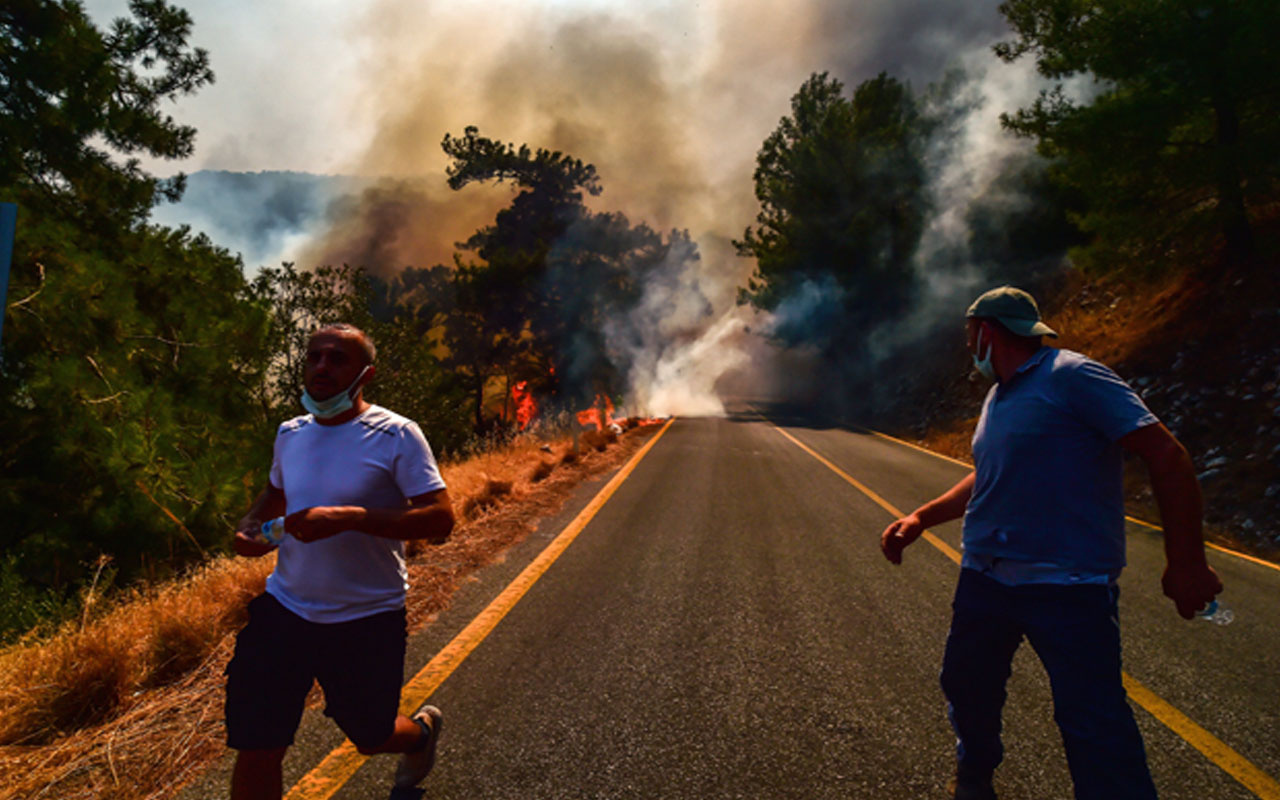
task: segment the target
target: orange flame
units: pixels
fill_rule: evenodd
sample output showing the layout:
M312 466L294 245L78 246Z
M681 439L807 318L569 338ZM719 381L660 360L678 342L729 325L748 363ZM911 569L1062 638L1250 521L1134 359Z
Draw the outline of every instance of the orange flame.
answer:
M614 422L612 415L614 410L614 406L609 397L602 395L597 395L594 406L588 409L577 412L577 420L583 427L594 425L597 430L601 430Z
M536 415L538 411L537 403L528 387L528 380L523 380L516 383L511 390L516 420L521 431L525 430Z

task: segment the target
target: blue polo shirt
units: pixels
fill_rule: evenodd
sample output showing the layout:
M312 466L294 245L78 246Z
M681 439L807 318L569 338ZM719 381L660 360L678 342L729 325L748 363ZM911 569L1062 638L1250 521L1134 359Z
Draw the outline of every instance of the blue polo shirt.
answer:
M1124 504L1122 485L1122 449L1116 440L1135 430L1159 422L1133 390L1109 368L1078 353L1045 346L1026 361L1008 381L995 384L986 397L973 440L976 480L963 522L965 566L987 570L1006 561L1006 582L1071 582L1117 576L1125 563Z

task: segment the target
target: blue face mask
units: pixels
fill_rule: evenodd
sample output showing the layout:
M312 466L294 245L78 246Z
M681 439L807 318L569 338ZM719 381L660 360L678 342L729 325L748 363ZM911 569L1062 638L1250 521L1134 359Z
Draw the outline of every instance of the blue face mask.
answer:
M992 356L993 346L989 344L986 351L985 357L980 359L978 355L982 350L983 330L979 329L976 341L976 352L972 355L974 366L983 376L992 381L998 381L998 377L992 363Z
M356 387L372 365L367 365L348 388L323 401L314 400L305 388L301 398L301 403L307 411L319 419L328 419L339 415L353 408L353 399L356 392Z

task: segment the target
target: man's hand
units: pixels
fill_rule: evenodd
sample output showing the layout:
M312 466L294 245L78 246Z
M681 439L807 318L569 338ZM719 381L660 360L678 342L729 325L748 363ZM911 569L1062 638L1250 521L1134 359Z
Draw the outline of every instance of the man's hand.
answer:
M1223 588L1223 584L1213 569L1203 562L1184 565L1168 564L1162 578L1163 593L1175 602L1178 612L1184 619L1192 619L1197 612L1205 608Z
M925 529L917 515L913 513L894 522L888 526L882 534L880 544L882 551L887 559L894 564L901 564L903 550L922 535Z
M356 506L315 506L287 515L284 520L285 532L303 542L311 542L330 537L347 530L359 530L366 513L364 508Z
M246 533L244 526L235 532L233 543L233 548L237 554L248 557L260 557L274 550L276 546L268 543L255 533Z
M276 546L268 543L260 537L262 521L273 519L284 513L286 506L284 492L268 483L244 517L240 521L234 534L233 548L237 554L249 557L260 557L274 550Z

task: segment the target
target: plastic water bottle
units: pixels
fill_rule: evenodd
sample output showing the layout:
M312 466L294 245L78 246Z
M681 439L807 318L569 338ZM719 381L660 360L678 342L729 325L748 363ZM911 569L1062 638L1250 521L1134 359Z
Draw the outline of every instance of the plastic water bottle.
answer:
M1221 604L1215 599L1208 604L1205 609L1197 612L1197 616L1201 619L1211 622L1218 625L1226 625L1231 623L1234 618L1234 614L1232 610Z
M269 544L278 546L285 534L283 517L278 517L262 524L261 529L262 538Z

